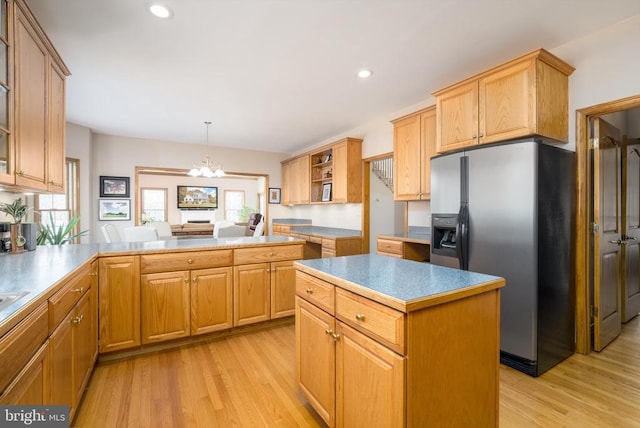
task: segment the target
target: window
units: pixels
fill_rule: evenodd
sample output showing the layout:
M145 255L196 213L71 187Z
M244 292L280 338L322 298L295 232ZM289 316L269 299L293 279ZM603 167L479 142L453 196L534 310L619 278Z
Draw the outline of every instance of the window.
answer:
M141 212L140 219L141 223L145 223L149 221L167 221L167 188L140 188Z
M244 205L245 196L244 191L232 190L224 190L224 198L225 220L240 221L240 212Z
M60 226L68 223L72 216L78 215L79 210L78 206L79 182L78 178L79 164L79 159L67 158L65 163L66 171L66 188L64 194L39 194L36 196L35 211L40 214L40 222L43 224L51 224L51 217L55 226ZM72 233L78 233L79 225L77 225Z

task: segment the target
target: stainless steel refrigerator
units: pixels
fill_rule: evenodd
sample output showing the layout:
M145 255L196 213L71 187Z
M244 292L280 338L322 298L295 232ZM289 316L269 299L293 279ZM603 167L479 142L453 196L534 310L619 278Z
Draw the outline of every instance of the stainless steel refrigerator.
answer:
M501 293L501 362L533 376L538 376L573 353L575 337L572 240L575 208L575 153L545 143L540 139L529 138L488 146L479 146L469 150L437 156L431 159L431 208L432 218L431 263L505 277L506 284Z

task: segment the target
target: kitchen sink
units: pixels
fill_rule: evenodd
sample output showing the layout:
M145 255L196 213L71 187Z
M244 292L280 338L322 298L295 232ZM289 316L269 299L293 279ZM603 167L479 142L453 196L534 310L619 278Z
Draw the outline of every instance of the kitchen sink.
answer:
M8 292L0 293L0 310L2 310L15 302L29 293L29 291L18 291L14 292Z

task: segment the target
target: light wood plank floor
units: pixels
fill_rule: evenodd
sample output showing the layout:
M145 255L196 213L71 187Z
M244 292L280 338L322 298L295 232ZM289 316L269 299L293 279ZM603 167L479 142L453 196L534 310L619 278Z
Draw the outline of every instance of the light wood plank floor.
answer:
M96 368L74 423L78 427L322 427L322 423L297 390L295 383L294 325L290 325L185 348L100 365ZM623 335L603 351L586 356L576 354L538 378L533 378L504 366L500 370L500 427L640 427L640 321L638 317L623 327Z

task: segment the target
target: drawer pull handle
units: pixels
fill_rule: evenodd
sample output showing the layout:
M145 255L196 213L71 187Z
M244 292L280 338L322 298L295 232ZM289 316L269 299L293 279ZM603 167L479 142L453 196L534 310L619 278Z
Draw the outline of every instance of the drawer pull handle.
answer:
M333 330L332 329L329 329L325 330L325 332L327 335L331 335L333 334Z
M191 259L189 259L187 260L188 264L192 264L193 262L193 260Z
M83 314L80 315L80 316L72 318L71 321L74 324L80 324L83 319Z
M340 339L340 335L338 334L332 334L333 339L334 341L338 341Z
M306 291L307 294L311 294L313 293L313 289L311 288L307 288Z
M364 321L365 320L365 316L366 315L359 313L355 315L356 320L360 321Z
M185 283L189 283L189 278L187 277L185 277L184 280Z
M198 278L196 275L193 279L192 277L192 281L193 283L197 282Z
M88 275L92 276L98 276L98 273L97 272L93 272Z
M84 291L84 287L79 287L81 288L72 289L71 292L78 293L83 293Z

